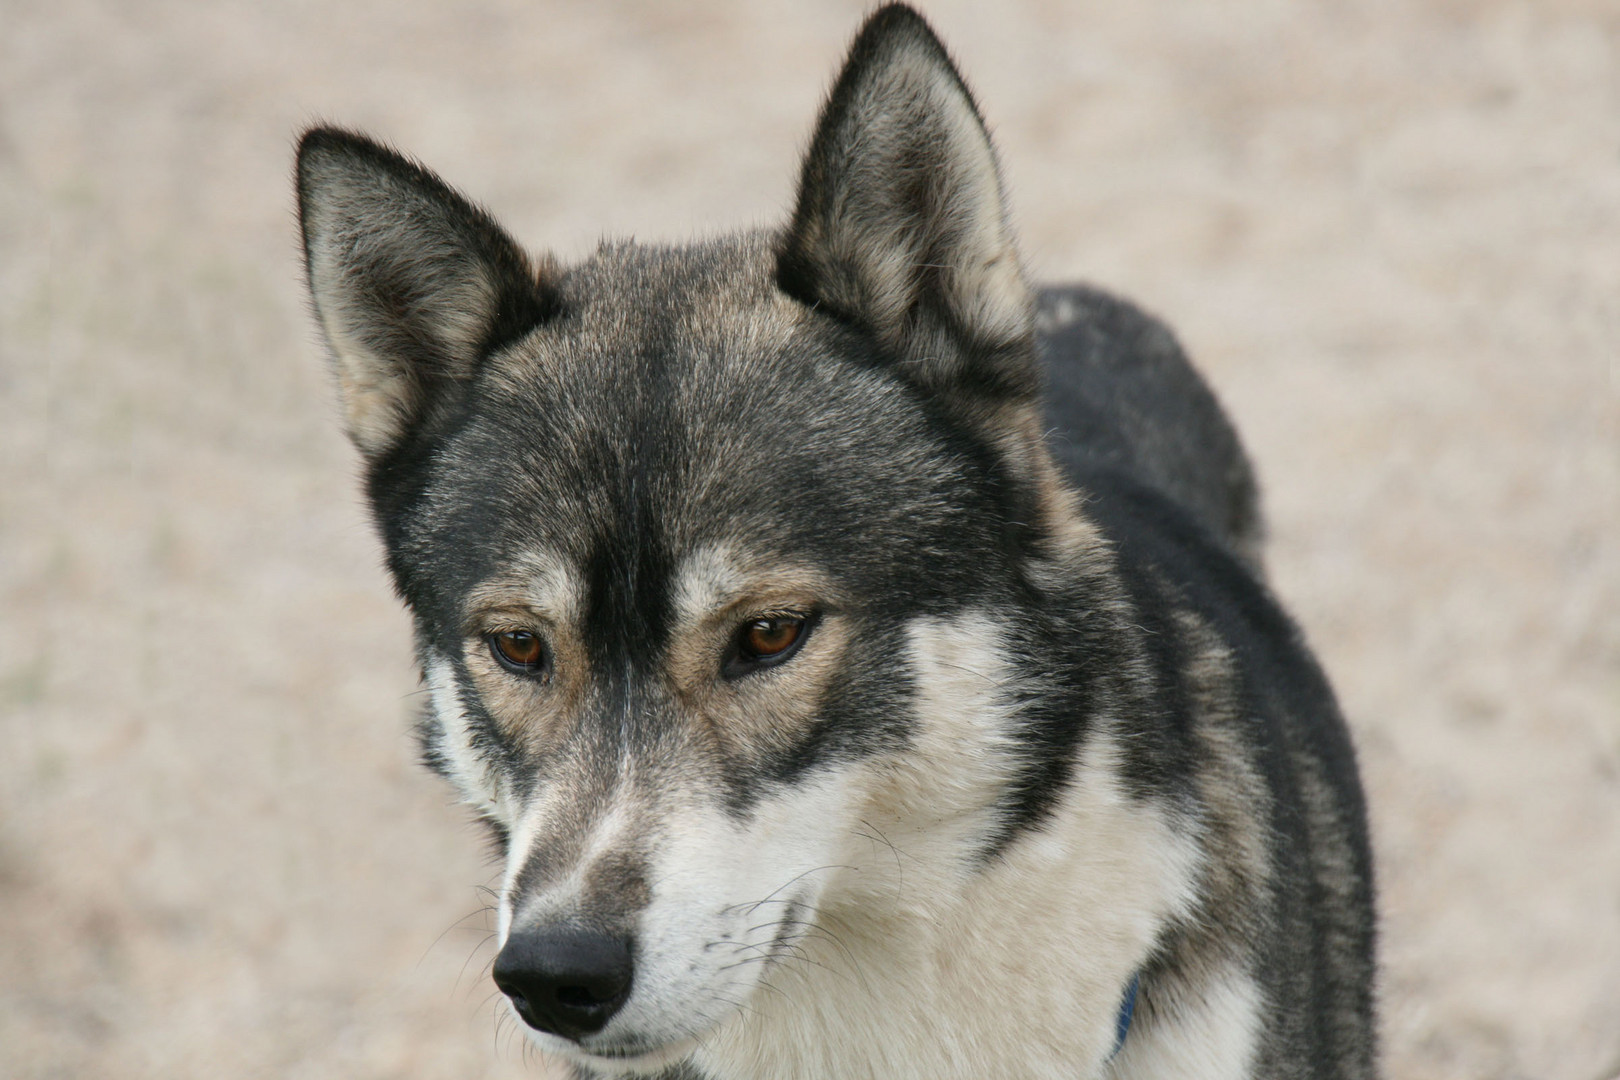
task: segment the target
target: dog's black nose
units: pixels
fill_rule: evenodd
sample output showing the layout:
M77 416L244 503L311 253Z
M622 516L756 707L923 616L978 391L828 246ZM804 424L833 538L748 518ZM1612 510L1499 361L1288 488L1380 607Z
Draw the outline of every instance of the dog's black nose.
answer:
M628 940L620 937L574 928L543 928L526 932L513 932L497 957L493 969L494 980L526 1022L533 1028L575 1040L601 1030L628 997L634 968Z

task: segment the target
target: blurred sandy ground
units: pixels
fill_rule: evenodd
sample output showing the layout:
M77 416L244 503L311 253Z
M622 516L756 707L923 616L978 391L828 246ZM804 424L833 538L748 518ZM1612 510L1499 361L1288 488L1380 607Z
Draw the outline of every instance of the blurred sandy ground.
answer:
M673 239L783 216L799 148L862 4L216 3L0 0L0 924L0 1074L9 1077L513 1077L532 1074L508 1028L497 1037L487 983L481 843L443 787L415 767L406 731L414 687L405 621L381 572L301 295L287 171L298 126L331 117L395 140L490 205L528 243L578 255L604 232ZM1603 1079L1620 1069L1620 6L1609 2L1030 3L929 4L995 123L1031 264L1042 278L1084 277L1127 293L1171 320L1237 416L1268 485L1274 577L1333 672L1362 747L1382 867L1387 1058L1392 1077Z

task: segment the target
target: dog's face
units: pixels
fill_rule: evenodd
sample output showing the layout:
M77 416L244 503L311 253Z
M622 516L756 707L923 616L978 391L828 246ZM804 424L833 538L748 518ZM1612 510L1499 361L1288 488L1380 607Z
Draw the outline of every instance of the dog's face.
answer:
M987 469L895 381L860 364L861 343L771 286L767 248L745 245L697 253L613 248L559 280L561 317L488 366L476 404L439 449L421 494L395 524L400 576L417 616L434 715L427 728L430 751L510 837L501 919L516 939L557 929L623 939L632 957L629 997L601 1033L586 1032L594 1015L543 1012L519 975L510 979L541 1029L624 1051L698 1036L748 998L753 982L812 925L822 889L873 847L857 836L883 786L870 769L906 751L916 722L914 629L922 620L950 618L1008 572L1001 537L982 530L1000 511L972 496L994 485Z
M893 7L876 15L857 41L808 153L794 221L783 233L676 249L610 245L576 267L534 266L496 225L425 171L354 135L316 129L300 147L299 186L312 293L333 351L351 435L368 461L369 489L397 582L414 615L430 707L421 727L426 755L494 825L505 851L496 978L543 1047L604 1067L652 1068L745 1010L755 989L837 905L864 903L884 887L887 831L905 829L909 856L926 860L930 834L990 835L1035 796L1011 783L1018 757L998 722L1015 706L1001 667L1018 631L1004 612L1049 530L1051 486L1037 428L1029 301L1006 224L994 156L974 106L938 43L916 15ZM952 842L950 856L913 872L951 876L964 848Z

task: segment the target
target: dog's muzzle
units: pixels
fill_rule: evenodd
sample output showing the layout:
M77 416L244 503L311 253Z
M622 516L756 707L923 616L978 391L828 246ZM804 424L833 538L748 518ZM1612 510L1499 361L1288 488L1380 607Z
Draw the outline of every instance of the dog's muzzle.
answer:
M600 1031L629 997L634 967L630 944L627 938L574 927L552 927L512 933L494 962L493 979L526 1023L538 1030L576 1041Z

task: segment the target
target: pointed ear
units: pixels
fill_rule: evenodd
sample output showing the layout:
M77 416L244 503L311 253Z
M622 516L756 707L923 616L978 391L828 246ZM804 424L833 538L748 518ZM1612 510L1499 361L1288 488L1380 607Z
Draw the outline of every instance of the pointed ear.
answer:
M309 285L320 324L333 351L349 436L369 459L384 454L463 382L473 377L485 356L522 336L548 316L553 303L522 250L493 220L430 172L360 135L317 127L304 134L298 150L297 185Z
M795 213L779 252L778 283L786 293L865 328L903 362L909 375L936 390L1023 396L1037 392L1038 380L1032 358L1032 298L1023 277L1007 216L996 158L976 105L939 40L918 13L900 4L876 11L860 32L824 110L805 160Z

